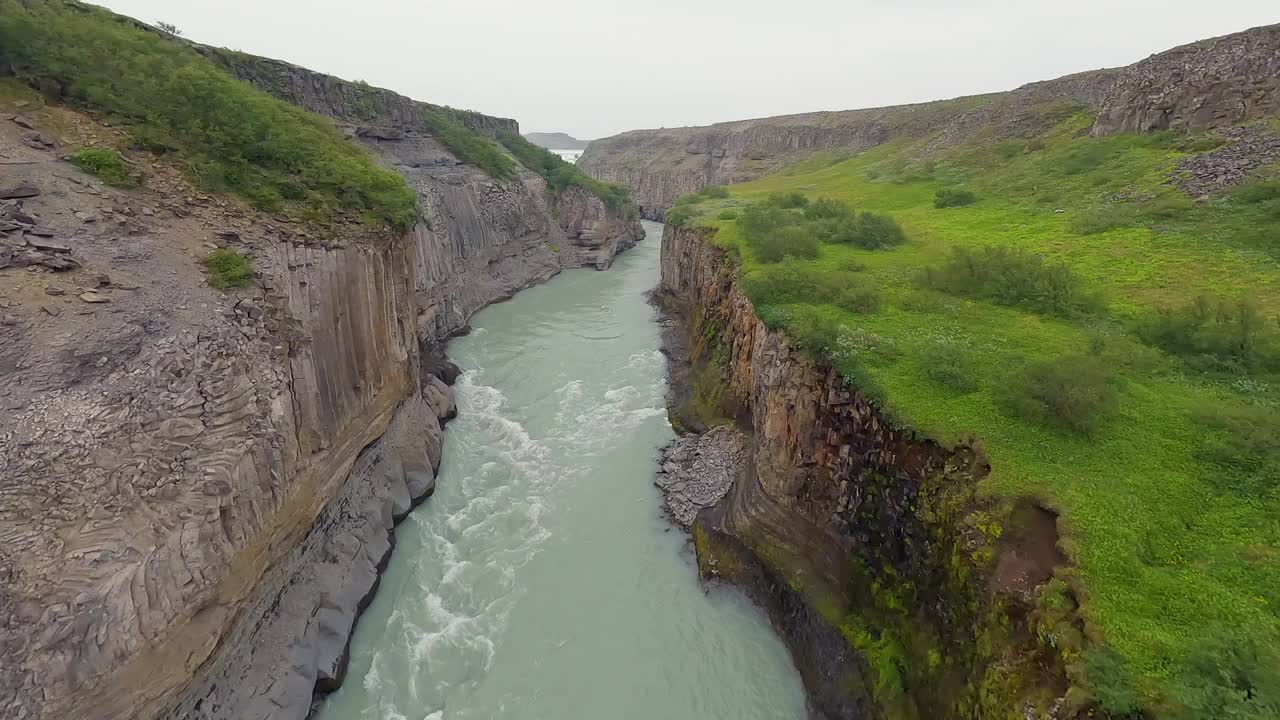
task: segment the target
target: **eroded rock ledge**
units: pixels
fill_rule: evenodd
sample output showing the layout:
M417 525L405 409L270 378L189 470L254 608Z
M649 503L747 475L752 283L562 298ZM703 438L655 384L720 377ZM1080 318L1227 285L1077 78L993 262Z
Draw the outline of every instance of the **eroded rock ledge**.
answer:
M1026 623L1037 588L1050 579L1058 556L1052 514L1033 515L1050 562L1026 564L1025 537L988 538L978 529L987 505L974 493L975 483L990 470L979 452L966 446L946 448L886 422L874 405L834 371L795 351L783 335L765 328L736 284L733 261L710 240L710 230L667 227L663 236L662 305L679 316L689 339L712 338L723 346L694 356L695 368L679 367L685 353L671 351L673 383L695 376L707 383L707 362L741 412L744 439L725 444L736 431L721 427L699 438L684 436L664 456L659 482L678 521L696 513L692 528L702 576L735 583L766 610L791 650L817 716L831 718L1004 716L1013 707L1047 717L1075 717L1062 708L1067 685L1060 658L1039 644ZM718 495L728 472L733 484L723 499L709 506L690 498ZM738 466L727 446L747 447ZM674 417L673 424L690 428L698 424ZM689 493L690 488L715 488L714 492ZM1017 565L1018 573L993 572Z

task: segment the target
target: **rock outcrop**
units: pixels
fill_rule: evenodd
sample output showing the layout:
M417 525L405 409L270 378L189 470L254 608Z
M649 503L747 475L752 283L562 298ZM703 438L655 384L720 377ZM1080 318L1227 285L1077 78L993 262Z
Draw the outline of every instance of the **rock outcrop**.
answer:
M655 483L663 493L664 507L671 519L686 529L690 529L700 511L715 506L727 495L737 474L746 462L745 443L742 434L727 426L719 426L704 433L682 435L663 449Z
M23 107L23 124L0 119L0 154L6 162L0 243L0 590L0 716L7 718L304 718L315 695L342 682L347 641L391 548L393 524L432 491L440 456L442 423L453 414L449 368L426 359L479 309L570 267L605 267L643 234L637 222L586 193L553 195L532 171L501 183L450 154L420 126L420 106L407 99L272 61L253 59L238 74L312 110L328 113L418 190L423 219L411 233L319 235L198 190L164 160L137 164L146 181L140 190L113 190L57 158L58 144L121 143L117 132L78 112L56 107ZM221 293L209 288L199 260L218 247L250 257L257 274L252 288ZM456 117L480 132L515 131L512 121L461 112ZM26 143L30 128L58 127L59 143ZM379 109L369 120L351 121L372 95Z
M632 187L644 217L658 220L676 197L712 185L749 181L825 151L847 156L898 138L928 140L921 152L926 154L955 145L980 133L988 139L1034 136L1065 109L1084 108L1098 115L1094 134L1216 128L1280 113L1280 25L1270 25L1174 49L1118 70L1098 70L1032 84L1004 93L877 109L811 113L725 123L702 127L634 131L591 142L578 164L595 178Z
M1153 56L1123 69L1099 110L1093 133L1144 132L1160 130L1193 130L1231 126L1258 118L1280 115L1280 25L1270 25L1182 46Z
M790 647L817 709L827 718L875 718L889 701L921 717L968 717L982 707L996 715L1014 707L1046 710L1065 690L1060 660L1039 646L1025 623L1035 589L1051 578L1053 563L1025 568L1016 581L992 578L991 569L1027 554L1023 538L988 539L976 529L984 507L973 488L989 469L980 452L969 446L944 447L891 424L868 398L832 369L818 365L761 322L736 284L733 260L711 241L708 230L667 227L663 237L662 286L666 307L680 308L690 338L714 337L722 345L710 354L726 391L743 411L750 449L725 499L698 514L693 528L702 574L736 583L768 611ZM699 510L680 496L686 487L719 486L714 473L700 472L688 458L711 440L682 440L668 455L687 459L665 470L658 483L675 490L667 500L678 516ZM977 691L997 676L1005 683L999 697ZM1047 557L1057 558L1052 517L1048 513ZM904 675L896 680L879 674L890 671ZM886 659L884 647L903 654Z

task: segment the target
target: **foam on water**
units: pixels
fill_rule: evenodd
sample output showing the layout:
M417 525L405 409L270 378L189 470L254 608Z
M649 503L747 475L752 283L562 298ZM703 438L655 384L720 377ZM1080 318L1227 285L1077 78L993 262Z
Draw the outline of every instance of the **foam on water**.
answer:
M455 386L460 415L448 428L437 493L397 529L397 548L377 596L356 629L347 684L321 706L321 720L670 719L721 717L776 720L804 717L803 695L789 658L758 612L737 597L705 593L697 582L684 539L661 518L652 481L657 448L672 436L665 415L665 366L653 313L643 295L657 280L657 237L651 237L605 272L572 271L476 316L474 332L451 345L450 354L464 369Z

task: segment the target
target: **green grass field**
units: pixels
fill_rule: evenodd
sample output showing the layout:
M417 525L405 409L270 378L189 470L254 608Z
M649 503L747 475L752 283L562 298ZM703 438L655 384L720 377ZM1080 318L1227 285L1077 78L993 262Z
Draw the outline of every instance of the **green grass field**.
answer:
M1119 662L1093 663L1089 682L1117 717L1139 705L1164 717L1280 718L1280 665L1273 650L1280 627L1280 352L1280 186L1263 182L1195 203L1169 181L1183 158L1213 146L1212 138L1163 135L1088 137L1089 116L1067 111L1047 135L1028 140L982 141L921 157L922 143L893 142L852 158L818 157L769 177L682 202L673 221L718 227L717 241L741 258L748 289L762 318L831 363L881 402L892 418L945 442L973 440L989 456L993 469L981 490L1000 499L1031 497L1060 513L1061 540L1075 566L1061 571L1078 593L1093 643ZM822 242L817 259L764 263L745 236L740 217L752 203L793 191L892 216L907 230L908 242L890 249L863 250L853 244ZM1066 266L1083 287L1106 302L1101 309L1056 314L930 288L923 270L945 264L956 246L977 251L991 246L1013 249ZM1202 295L1249 301L1252 345L1237 358L1207 357L1205 352L1171 353L1145 341L1142 330L1162 308L1183 307ZM1091 430L1081 431L1014 412L1007 399L1031 365L1056 363L1068 369L1081 362L1105 374L1105 391L1115 402L1091 418ZM789 273L878 292L878 301L795 302L768 281L784 265ZM971 191L975 204L937 209L934 196L945 189Z
M188 45L101 9L60 0L0 0L0 66L48 97L101 113L126 128L140 149L175 155L191 177L207 189L237 194L259 208L285 213L320 225L355 216L374 226L405 230L417 221L416 195L398 174L379 165L366 150L348 141L331 120L277 100L215 66ZM109 170L102 156L87 159L96 171Z

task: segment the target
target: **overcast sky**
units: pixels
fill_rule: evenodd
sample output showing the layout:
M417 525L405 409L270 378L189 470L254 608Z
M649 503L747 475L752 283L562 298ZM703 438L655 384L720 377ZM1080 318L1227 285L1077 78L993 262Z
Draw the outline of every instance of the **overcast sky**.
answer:
M632 129L689 125L807 111L870 107L1010 89L1024 83L1100 67L1124 65L1182 43L1280 21L1278 0L1064 0L448 0L98 0L102 5L149 22L171 21L193 40L284 60L349 79L361 79L419 99L518 119L524 131L564 131L585 140Z

